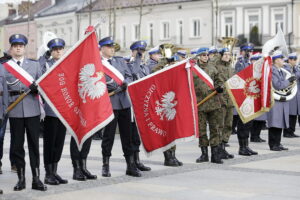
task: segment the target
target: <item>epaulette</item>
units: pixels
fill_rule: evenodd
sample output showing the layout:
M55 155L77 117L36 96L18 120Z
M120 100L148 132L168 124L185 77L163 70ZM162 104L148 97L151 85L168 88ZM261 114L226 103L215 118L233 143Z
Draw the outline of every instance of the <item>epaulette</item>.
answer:
M38 60L34 59L28 58L28 60L36 62L38 62Z

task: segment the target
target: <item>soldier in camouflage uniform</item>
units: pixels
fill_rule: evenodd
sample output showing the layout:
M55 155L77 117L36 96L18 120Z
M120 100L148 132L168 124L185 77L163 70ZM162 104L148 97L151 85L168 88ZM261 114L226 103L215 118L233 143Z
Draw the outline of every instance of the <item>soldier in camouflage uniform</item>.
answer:
M233 104L226 90L221 94L219 94L219 99L220 97L222 107L223 115L218 115L218 119L220 127L221 135L221 158L223 159L227 159L235 157L233 155L228 153L225 148L226 143L228 143L231 133L232 129L233 111ZM224 48L220 50L220 58L216 63L216 67L221 76L222 84L224 84L229 78L233 76L234 72L231 66L231 53L229 49L228 48Z
M198 110L199 120L199 128L200 132L199 145L203 154L195 161L198 163L205 162L209 162L208 153L208 146L211 145L211 162L214 163L221 164L224 162L220 159L219 150L220 136L218 121L218 116L222 112L221 105L219 97L215 95L200 106ZM212 89L200 79L196 76L194 77L195 89L197 97L197 102L199 102L215 90L219 93L223 93L222 83L219 72L217 70L214 65L208 64L208 48L200 48L198 51L199 54L197 62L197 65L208 74L213 81L215 89ZM206 123L208 123L209 127L210 136L208 140L206 127Z

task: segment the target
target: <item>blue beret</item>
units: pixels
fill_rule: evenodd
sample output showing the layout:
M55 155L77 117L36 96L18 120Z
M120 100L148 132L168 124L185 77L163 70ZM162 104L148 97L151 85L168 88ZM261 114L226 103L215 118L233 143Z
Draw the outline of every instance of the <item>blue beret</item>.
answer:
M197 52L199 48L194 48L196 49L193 49L189 52L192 54L197 54Z
M110 37L106 37L102 39L99 41L99 45L100 47L104 46L108 45L106 46L111 46L115 45L113 38L114 37L108 36Z
M250 60L258 60L263 57L262 56L262 55L258 53L253 55L250 57Z
M229 48L221 48L219 51L220 54L224 54L226 52L230 52Z
M254 45L252 43L249 43L242 45L240 48L241 51L245 50L243 51L249 50L250 50L250 51L254 49Z
M13 34L15 35L11 35L9 39L9 42L11 45L17 43L23 43L21 44L26 45L28 43L28 39L22 34Z
M204 48L200 48L198 49L196 54L201 54L205 53L208 54L209 48L203 47Z
M186 57L187 54L185 50L179 50L175 53L178 55L184 57Z
M130 47L131 50L142 49L144 49L145 50L147 46L147 43L144 41L137 41L133 43Z
M63 47L65 46L65 42L64 40L59 38L55 38L55 39L50 40L47 45L47 47L51 50L55 47Z
M216 48L217 47L211 46L213 47L210 47L208 52L209 54L216 53L218 52Z

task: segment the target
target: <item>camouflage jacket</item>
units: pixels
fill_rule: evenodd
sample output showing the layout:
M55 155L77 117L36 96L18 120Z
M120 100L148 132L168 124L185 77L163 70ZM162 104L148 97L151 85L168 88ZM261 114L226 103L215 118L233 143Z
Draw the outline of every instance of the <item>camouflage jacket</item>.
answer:
M202 100L207 96L213 92L213 90L207 86L207 84L202 81L198 76L194 76L194 83L197 100L198 103ZM214 65L206 63L204 64L199 64L198 62L198 66L202 69L210 76L214 83L215 88L222 85L222 80L221 80L219 72L217 70ZM211 98L201 105L198 107L199 111L207 112L221 108L221 104L218 95L216 95Z
M220 59L220 60L216 62L216 67L218 71L220 74L222 82L222 85L224 85L224 92L221 94L219 94L221 102L221 104L227 107L233 107L233 104L230 98L226 89L225 88L225 82L234 75L234 70L231 66L231 62L225 62Z

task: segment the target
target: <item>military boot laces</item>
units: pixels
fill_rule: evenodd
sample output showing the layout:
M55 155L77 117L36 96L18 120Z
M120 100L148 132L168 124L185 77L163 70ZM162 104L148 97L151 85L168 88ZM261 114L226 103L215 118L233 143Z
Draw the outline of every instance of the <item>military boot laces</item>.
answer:
M172 153L171 150L168 150L164 152L164 158L165 156L164 164L165 166L178 167L179 165L178 161L177 163L176 160L172 157Z
M97 176L90 173L87 169L86 163L86 159L82 159L81 166L82 173L83 173L86 178L92 180L97 179Z
M52 164L48 164L44 166L46 167L45 168L46 174L44 179L44 183L46 184L53 185L58 185L59 183L56 179L53 173L53 169Z
M146 166L142 163L141 162L139 156L139 152L135 152L134 155L134 159L136 167L141 171L150 171L151 169L151 168Z
M14 187L14 191L18 191L22 190L26 188L25 173L25 169L23 168L19 168L18 170L17 168L18 182Z
M74 160L73 163L73 170L74 168L73 175L73 179L79 181L85 181L86 179L85 175L83 174L80 167L80 163L79 160Z
M211 147L211 162L214 163L219 164L223 164L223 162L220 157L219 151L219 147L217 146L213 146L215 147Z
M56 180L61 184L67 184L68 182L68 180L64 179L59 175L57 173L57 165L59 164L56 163L54 163L52 164L53 168L53 174Z
M135 177L141 177L142 175L139 170L136 166L134 162L134 160L133 155L131 156L126 156L126 161L127 165L126 174L127 175Z
M196 160L196 163L208 162L209 161L208 152L208 147L201 147L201 151L202 153L200 157Z
M41 191L45 191L47 190L47 186L45 186L42 182L39 177L40 175L40 173L39 168L35 168L33 169L32 170L33 174L32 185L32 189Z
M102 174L103 177L111 177L111 175L109 165L109 157L104 156L103 159Z

